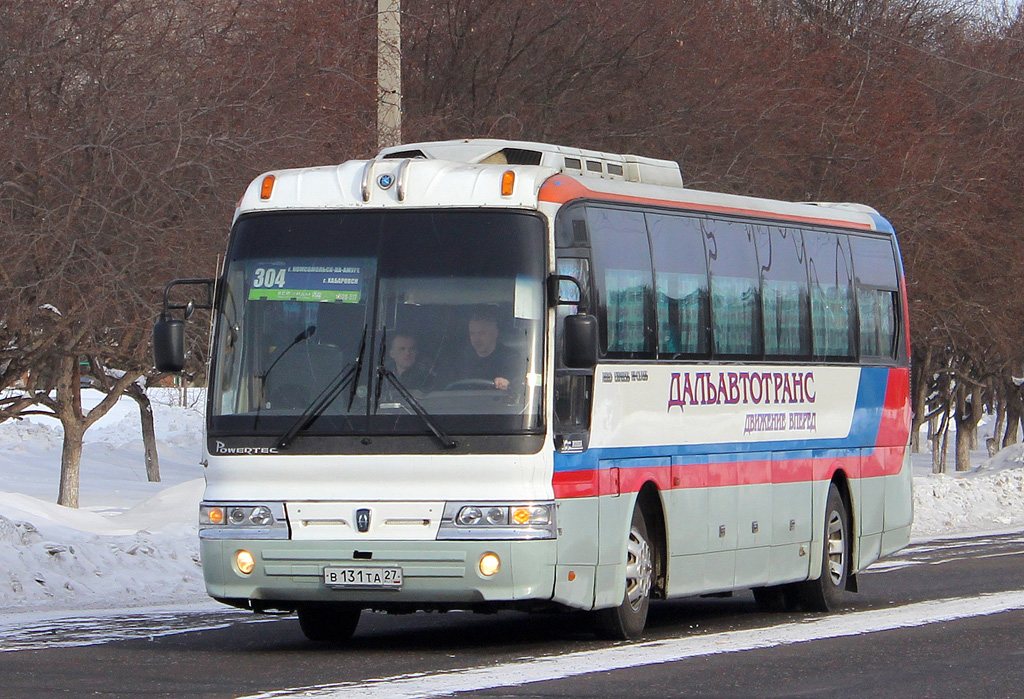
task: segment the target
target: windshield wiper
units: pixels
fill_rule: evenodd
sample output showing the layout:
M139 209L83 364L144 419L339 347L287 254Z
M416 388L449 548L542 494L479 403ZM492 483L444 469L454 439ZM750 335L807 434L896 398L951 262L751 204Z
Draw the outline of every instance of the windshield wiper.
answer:
M457 447L457 442L441 430L434 419L404 385L400 381L397 376L384 363L387 356L386 343L387 326L382 329L380 353L381 359L376 371L377 375L377 382L373 406L375 413L379 407L383 384L383 379L387 379L408 403L415 413L421 419L444 449L452 449Z
M401 382L393 372L382 364L377 367L378 383L378 400L379 398L379 387L382 379L387 379L399 393L404 400L408 402L413 411L424 423L444 449L455 449L459 444L439 428L435 420Z
M292 349L298 344L307 340L315 334L317 327L316 325L309 325L306 329L299 333L291 342L288 346L283 349L269 365L266 370L257 376L260 382L260 391L255 414L254 427L259 425L261 412L265 401L266 386L267 378L278 363Z
M323 414L328 407L346 387L351 386L348 404L349 411L354 400L362 367L366 345L367 325L364 329L357 358L352 362L344 367L328 384L285 433L278 440L276 444L277 448L286 449L299 433L306 429L318 418Z

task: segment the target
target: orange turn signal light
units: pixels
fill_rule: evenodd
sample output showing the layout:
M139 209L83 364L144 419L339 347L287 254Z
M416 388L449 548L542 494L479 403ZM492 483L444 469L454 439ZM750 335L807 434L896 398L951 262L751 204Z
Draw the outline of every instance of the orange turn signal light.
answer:
M512 196L515 180L515 173L510 170L503 173L501 183L501 192L502 196Z
M276 179L274 175L268 175L263 178L261 188L260 196L261 200L267 200L271 197Z

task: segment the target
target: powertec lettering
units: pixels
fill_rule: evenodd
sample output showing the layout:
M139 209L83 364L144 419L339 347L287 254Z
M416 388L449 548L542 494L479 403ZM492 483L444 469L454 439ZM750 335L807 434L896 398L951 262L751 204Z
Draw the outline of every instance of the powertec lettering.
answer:
M728 405L784 405L813 404L816 399L813 371L801 372L750 372L721 371L717 372L672 372L670 380L667 412L676 406L682 410L687 406Z

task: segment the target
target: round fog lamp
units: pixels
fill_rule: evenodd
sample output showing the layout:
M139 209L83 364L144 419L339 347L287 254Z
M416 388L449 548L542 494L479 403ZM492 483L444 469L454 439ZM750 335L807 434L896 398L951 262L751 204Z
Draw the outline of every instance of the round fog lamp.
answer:
M482 555L479 564L479 569L481 574L486 577L490 577L496 574L500 568L500 560L496 553L489 552Z
M253 572L255 565L255 561L253 556L249 551L241 550L236 553L235 560L237 569L243 574L248 575Z

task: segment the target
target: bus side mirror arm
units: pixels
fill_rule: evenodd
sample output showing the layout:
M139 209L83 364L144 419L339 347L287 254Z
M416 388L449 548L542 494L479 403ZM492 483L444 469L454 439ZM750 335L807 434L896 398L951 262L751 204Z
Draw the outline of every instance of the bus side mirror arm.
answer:
M586 310L582 286L578 280L572 276L552 274L547 277L548 293L549 304L553 307L564 305L578 306L577 314L586 314ZM562 299L560 292L560 286L563 281L572 284L577 288L578 294L578 300L568 299Z
M572 276L552 274L547 277L549 303L554 307L566 305L577 307L577 313L564 317L563 334L563 360L566 367L574 369L593 369L598 360L598 322L594 316L587 313L582 286L578 280ZM561 282L568 282L577 288L577 299L563 299L560 292Z
M177 373L183 370L185 362L185 320L189 319L197 308L209 309L213 307L215 279L179 279L171 282L165 287L162 311L154 326L153 339L154 365L159 372ZM190 299L185 303L170 303L170 290L177 285L200 286L205 289L205 297L199 302ZM184 320L174 318L172 312L176 310L183 311Z

